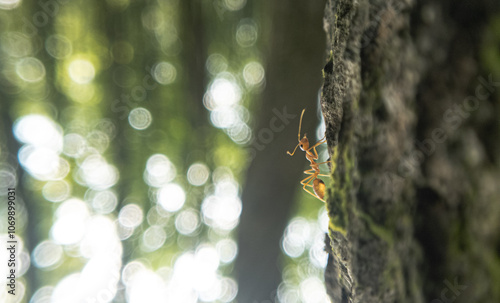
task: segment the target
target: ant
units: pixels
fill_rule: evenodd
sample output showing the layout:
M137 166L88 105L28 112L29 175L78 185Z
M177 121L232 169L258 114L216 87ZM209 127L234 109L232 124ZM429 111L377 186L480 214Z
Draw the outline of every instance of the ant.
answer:
M325 184L322 180L317 178L319 176L329 176L325 174L320 174L319 164L323 164L327 163L331 161L329 161L318 163L314 162L318 159L318 154L316 150L316 147L326 142L326 138L322 139L315 144L309 148L309 141L306 135L301 139L300 133L302 120L305 110L303 108L300 119L298 137L298 144L291 154L288 150L287 153L288 155L293 156L298 147L306 153L306 158L310 163L311 169L303 171L304 173L310 175L304 179L300 182L306 192L317 198L325 203L324 197L326 188ZM307 189L306 186L312 187L314 192L314 193ZM309 184L313 180L313 185Z

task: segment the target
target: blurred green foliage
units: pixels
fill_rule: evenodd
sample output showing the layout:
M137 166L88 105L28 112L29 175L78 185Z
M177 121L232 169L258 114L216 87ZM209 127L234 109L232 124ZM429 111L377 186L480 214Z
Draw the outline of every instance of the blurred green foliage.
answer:
M3 185L15 186L18 192L17 233L24 246L20 256L17 301L1 293L1 302L74 302L78 300L130 302L180 301L231 302L238 288L232 277L232 264L237 252L234 233L241 210L240 186L248 161L246 147L252 139L251 128L258 95L265 87L265 74L258 42L264 31L259 25L269 23L270 14L263 14L258 4L243 0L186 1L175 0L159 1L120 0L94 1L49 0L37 2L0 0L0 107L2 115L0 157L0 177ZM326 215L309 198L296 212L302 216L291 221L288 236L293 254L285 259L284 282L280 299L288 302L293 294L300 292L299 283L315 276L309 286L317 287L325 260L315 235L322 235L317 222ZM292 230L294 221L308 232ZM0 230L7 230L3 219Z

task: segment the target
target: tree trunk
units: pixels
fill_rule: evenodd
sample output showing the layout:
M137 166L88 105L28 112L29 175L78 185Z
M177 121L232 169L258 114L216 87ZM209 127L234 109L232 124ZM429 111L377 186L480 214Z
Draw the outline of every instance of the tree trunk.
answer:
M292 149L296 144L300 112L305 105L309 109L304 119L303 130L314 130L314 109L321 83L320 71L324 60L321 56L325 41L321 26L321 18L324 5L323 1L304 1L300 0L288 1L261 1L271 23L271 30L265 34L266 86L262 94L261 106L257 111L259 120L254 130L255 139L250 148L253 159L248 169L242 194L243 210L238 231L238 257L235 263L235 269L238 282L238 302L243 303L275 301L277 287L282 280L280 264L280 247L283 231L289 218L297 191L298 180L302 174L300 170L304 165L303 155L292 158L286 155L286 149ZM287 171L276 169L280 167L289 167Z
M498 49L500 39L498 1L432 1L328 0L325 13L325 28L328 40L327 47L330 58L324 70L324 84L322 94L322 108L327 127L326 133L332 164L333 185L328 189L327 203L330 219L329 260L325 275L327 291L334 302L500 302L500 189L498 182L500 176L499 113L500 64Z

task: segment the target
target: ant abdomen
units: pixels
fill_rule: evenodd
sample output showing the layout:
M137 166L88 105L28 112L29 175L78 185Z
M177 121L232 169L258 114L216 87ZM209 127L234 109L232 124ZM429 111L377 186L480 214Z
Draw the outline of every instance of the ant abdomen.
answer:
M313 188L314 192L318 198L319 197L322 200L324 200L325 190L326 192L326 186L324 182L320 179L316 178L313 182Z

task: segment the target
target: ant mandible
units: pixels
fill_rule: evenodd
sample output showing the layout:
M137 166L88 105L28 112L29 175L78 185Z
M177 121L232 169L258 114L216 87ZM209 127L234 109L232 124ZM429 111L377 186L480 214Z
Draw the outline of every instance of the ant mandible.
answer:
M304 173L310 175L304 179L300 182L306 192L317 198L325 203L324 197L326 188L325 184L322 180L317 178L319 176L329 176L325 174L320 174L319 164L323 164L327 163L331 161L329 161L318 163L314 162L318 159L318 154L316 150L316 147L326 142L326 138L322 139L315 144L309 148L309 141L306 135L301 139L300 133L302 120L305 109L303 109L300 119L299 125L298 140L298 144L291 154L288 150L287 153L288 155L293 156L298 147L306 153L306 158L310 163L311 169L303 171ZM314 193L307 189L308 186L313 188ZM313 185L309 184L313 180Z

